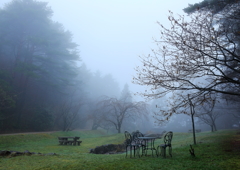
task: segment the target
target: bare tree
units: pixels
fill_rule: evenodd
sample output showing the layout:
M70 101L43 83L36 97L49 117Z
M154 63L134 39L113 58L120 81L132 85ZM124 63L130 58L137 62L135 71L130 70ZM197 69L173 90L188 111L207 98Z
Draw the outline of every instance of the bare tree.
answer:
M214 109L216 105L217 99L216 101L216 96L213 96L213 98L211 98L211 100L204 101L206 102L201 106L202 110L200 109L199 108L200 112L197 112L196 117L198 117L200 120L201 121L206 124L210 126L212 132L217 131L216 122L216 121L219 117L223 115L223 112L216 109Z
M164 123L169 120L172 115L175 114L183 114L188 115L191 117L192 127L193 139L193 143L196 144L195 125L194 117L196 117L196 108L197 108L201 105L202 105L205 100L209 100L208 99L206 96L204 99L200 96L196 97L192 97L192 95L183 91L182 92L173 94L168 102L169 105L167 110L160 110L160 112L155 112L155 118L158 122L160 124Z
M105 109L107 109L102 106L102 102L101 101L92 105L94 105L93 107L95 108L91 109L91 110L88 116L88 119L91 120L92 120L92 130L95 130L100 127L107 130L107 131L112 127L112 123L111 125L110 123L105 121L104 118L104 114L109 111Z
M97 129L97 128L101 126L102 121L101 117L100 110L98 109L94 109L90 111L88 115L88 120L91 120L92 122L92 128L90 129L95 130Z
M75 104L72 102L67 102L67 101L61 104L61 105L57 107L56 112L57 112L55 120L55 124L59 124L60 121L60 126L62 126L62 130L65 131L67 131L71 129L74 123L78 122L77 121L79 111L82 105L81 103Z
M190 112L192 124L193 139L193 142L196 146L196 142L195 127L194 117L195 115L195 104L193 103L191 98L189 94L188 93L188 98L190 110Z
M135 120L138 116L148 114L147 105L145 102L130 102L122 100L119 100L115 98L113 98L105 97L107 98L101 101L100 100L101 107L104 111L101 116L102 116L102 118L109 126L109 123L113 125L111 126L114 126L118 132L119 133L121 133L121 130L123 122L127 119L130 120Z
M169 29L160 23L161 31L161 36L160 40L154 40L158 47L158 49L153 51L153 55L151 55L140 57L142 62L142 67L136 67L137 76L133 77L133 82L140 85L145 85L151 88L140 94L148 98L159 98L169 93L185 91L184 92L191 95L191 100L195 99L200 103L206 101L211 93L216 93L240 96L240 80L238 76L240 72L239 66L240 62L240 57L238 53L238 44L232 38L230 28L226 27L226 29L217 29L221 26L215 24L217 20L221 19L221 16L217 16L207 12L197 12L190 16L190 18L185 18L184 16L174 17L172 11L168 18L171 25ZM172 110L163 114L167 119L174 113L174 109L181 108L188 100L186 95L184 100L177 101L177 106Z
M232 112L230 112L236 119L240 120L240 111L239 113L240 105L240 98L239 96L235 96L225 95L222 97L226 100L226 104L224 104L228 106L225 109ZM223 109L225 108L220 108Z

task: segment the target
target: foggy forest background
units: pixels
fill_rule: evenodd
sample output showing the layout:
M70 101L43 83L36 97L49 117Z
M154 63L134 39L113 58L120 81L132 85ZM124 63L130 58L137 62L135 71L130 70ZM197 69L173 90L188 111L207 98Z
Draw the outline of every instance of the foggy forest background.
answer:
M155 113L171 107L165 102L169 100L169 96L143 101L136 100L127 83L121 90L117 78L110 74L102 75L100 71L93 72L84 64L79 53L79 45L72 41L72 34L60 23L56 22L51 19L53 12L46 2L42 2L31 0L15 0L5 5L0 11L0 123L0 133L36 131L54 131L60 130L65 131L77 129L96 129L100 128L108 131L121 133L125 130L133 131L135 130L160 132L167 130L187 132L192 126L191 117L187 114L175 114L168 120L160 125L154 117ZM230 104L226 102L226 98L220 98L214 105L213 110L199 110L205 113L211 112L213 120L209 122L209 117L195 116L196 129L211 130L235 128L239 127L239 123L238 104Z

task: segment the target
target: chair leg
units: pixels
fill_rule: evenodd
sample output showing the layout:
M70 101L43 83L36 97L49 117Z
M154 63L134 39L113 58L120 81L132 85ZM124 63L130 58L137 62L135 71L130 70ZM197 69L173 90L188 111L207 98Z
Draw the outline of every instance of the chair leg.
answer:
M138 156L140 157L141 146L139 146L138 149Z
M161 154L165 159L166 157L166 147L161 147Z
M129 152L130 156L131 159L132 155L132 150L131 146L130 146L126 146L126 156L124 157L127 157L128 151L128 147L129 147L129 148L130 154Z
M160 156L161 156L161 147L159 145L157 148L157 155Z
M156 154L158 158L159 155L159 145L156 150Z
M137 156L140 158L140 151L141 147L139 146L137 146L136 151Z
M130 146L130 158L132 158L132 146Z
M172 147L169 147L169 154L172 158Z
M144 153L145 146L140 147L142 148L142 156Z
M126 156L124 157L127 157L127 151L128 153L127 148L129 146L126 146Z
M135 157L135 152L136 148L137 147L133 146L134 154L133 156Z

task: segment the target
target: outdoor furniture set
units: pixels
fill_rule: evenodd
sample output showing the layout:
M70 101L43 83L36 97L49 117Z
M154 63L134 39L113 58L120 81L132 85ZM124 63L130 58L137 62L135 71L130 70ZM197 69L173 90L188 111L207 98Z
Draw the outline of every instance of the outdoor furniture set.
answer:
M83 141L78 140L81 138L79 137L58 137L59 143L61 145L76 145L74 146L79 145L81 145L79 144Z
M161 155L162 156L165 158L166 158L166 150L168 147L169 154L172 158L172 147L171 143L173 135L173 132L171 131L168 132L164 135L163 140L163 144L161 144L156 147L155 146L155 140L160 138L156 137L153 137L145 136L140 132L138 131L134 132L131 134L127 131L125 131L126 152L126 156L127 158L128 150L130 151L130 157L132 157L132 149L134 158L137 154L138 157L145 155L146 157L148 149L149 151L150 149L153 157L154 155L154 151L157 157ZM140 151L142 151L141 153L140 155Z

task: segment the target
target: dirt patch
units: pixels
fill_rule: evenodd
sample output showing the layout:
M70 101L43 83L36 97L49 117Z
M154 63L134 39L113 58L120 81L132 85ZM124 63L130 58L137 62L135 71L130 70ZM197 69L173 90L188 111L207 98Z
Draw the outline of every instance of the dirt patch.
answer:
M234 135L233 135L231 139L225 142L229 142L225 145L229 147L223 150L226 152L234 152L238 154L240 154L240 131L239 131Z
M233 136L233 138L231 142L232 149L236 151L240 154L240 132L237 133L237 134Z

